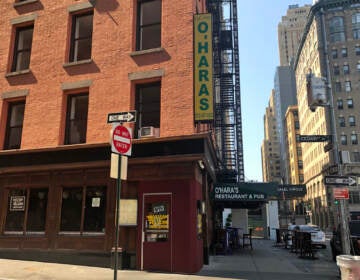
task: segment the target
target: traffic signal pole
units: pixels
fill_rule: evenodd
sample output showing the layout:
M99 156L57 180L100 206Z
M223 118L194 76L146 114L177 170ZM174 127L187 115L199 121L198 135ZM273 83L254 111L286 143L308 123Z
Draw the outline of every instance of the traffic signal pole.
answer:
M327 106L329 117L331 133L333 135L332 139L333 143L333 157L335 165L338 167L338 174L342 176L342 168L339 157L339 152L337 135L336 126L336 120L334 110L334 101L331 84L331 76L329 58L326 35L325 18L323 9L321 9L320 14L321 26L322 30L321 30L324 55L326 61L325 65L326 69L326 88L328 100L328 106ZM343 251L342 253L348 255L350 254L350 240L348 222L349 215L348 210L345 204L345 200L340 198L340 214L340 226L342 247Z

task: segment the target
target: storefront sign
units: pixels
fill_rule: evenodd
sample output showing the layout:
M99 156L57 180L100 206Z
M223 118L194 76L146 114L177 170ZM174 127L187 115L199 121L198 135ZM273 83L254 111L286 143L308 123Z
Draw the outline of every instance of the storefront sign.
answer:
M10 199L10 211L24 211L25 209L25 196L11 196Z
M211 14L198 14L194 16L194 65L195 101L195 121L208 121L213 119L213 73L212 69L213 65L212 56L212 21Z
M284 198L291 198L302 197L306 195L306 185L302 184L298 184L300 185L279 185L277 189L277 190L279 193L279 195L277 196Z
M266 198L266 194L264 193L253 191L245 190L240 187L241 186L233 185L224 185L222 186L216 186L214 190L215 197L214 195L215 201L254 201L265 200Z

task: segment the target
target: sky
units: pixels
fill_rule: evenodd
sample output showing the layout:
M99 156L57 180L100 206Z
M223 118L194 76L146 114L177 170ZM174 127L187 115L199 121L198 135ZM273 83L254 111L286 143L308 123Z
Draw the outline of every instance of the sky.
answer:
M238 24L239 40L240 72L241 100L243 132L244 168L246 181L253 180L262 182L261 147L262 141L264 138L264 128L263 117L265 113L265 109L268 105L270 94L274 86L274 77L276 68L279 64L277 27L283 15L285 16L289 5L297 4L300 6L307 4L312 4L312 0L278 0L272 1L266 0L248 1L238 0Z

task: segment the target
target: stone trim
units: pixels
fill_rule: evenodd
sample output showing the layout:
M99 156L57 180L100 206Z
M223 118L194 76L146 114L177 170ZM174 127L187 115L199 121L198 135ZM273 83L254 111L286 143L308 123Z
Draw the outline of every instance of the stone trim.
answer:
M93 60L91 59L85 59L87 60L83 60L72 62L67 62L63 64L63 68L67 68L69 67L81 65L85 64L89 64L93 62Z
M150 78L161 77L165 75L165 70L163 69L156 69L158 70L153 70L141 72L136 72L130 73L129 72L128 77L130 81L137 80L148 79Z
M87 2L74 4L68 7L68 12L71 13L72 13L87 9L94 8L96 1L93 0L92 2L91 0Z
M39 1L40 0L26 0L28 1L19 2L15 2L13 5L14 9L15 8L29 4L35 3Z
M24 69L26 70L21 70L19 71L6 73L5 76L6 78L11 77L22 75L30 73L30 69Z
M61 88L63 91L75 89L85 88L89 88L92 84L92 80L81 80L83 81L71 82L66 82L61 84Z
M164 48L160 47L159 48L155 48L143 50L131 52L130 55L132 57L138 56L142 55L156 53L165 51L164 50Z
M35 21L35 19L39 16L35 13L33 14L27 15L11 19L10 22L13 25L17 25L23 23Z
M29 89L24 89L22 90L16 90L7 92L3 92L1 96L1 99L5 99L21 97L27 96L29 93Z

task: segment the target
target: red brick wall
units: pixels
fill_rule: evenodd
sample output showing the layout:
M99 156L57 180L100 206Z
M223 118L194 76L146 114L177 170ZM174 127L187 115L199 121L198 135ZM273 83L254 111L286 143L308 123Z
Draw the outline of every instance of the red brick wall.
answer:
M193 114L193 15L196 9L195 1L184 0L170 1L164 0L162 6L162 46L166 52L134 58L129 55L135 48L135 10L136 0L128 1L111 0L107 1L97 1L94 13L92 58L94 63L65 69L63 65L67 60L67 52L69 37L70 18L67 7L74 4L88 1L61 0L63 1L41 0L36 6L32 4L15 9L13 6L14 0L2 0L0 4L0 74L0 93L21 89L29 89L29 94L26 98L26 104L21 148L24 149L56 146L63 143L65 95L61 88L61 83L74 82L89 79L93 81L89 91L89 101L87 143L108 142L110 126L106 123L107 113L134 110L134 85L128 78L129 73L161 69L165 69L165 74L162 78L161 103L161 136L185 135L194 133ZM5 79L9 66L9 56L12 37L12 27L10 20L30 13L36 13L30 67L32 73ZM0 100L1 117L0 128L0 149L3 144L6 117L6 106L2 106L3 100ZM205 1L200 1L200 8ZM43 5L42 9L36 8Z

